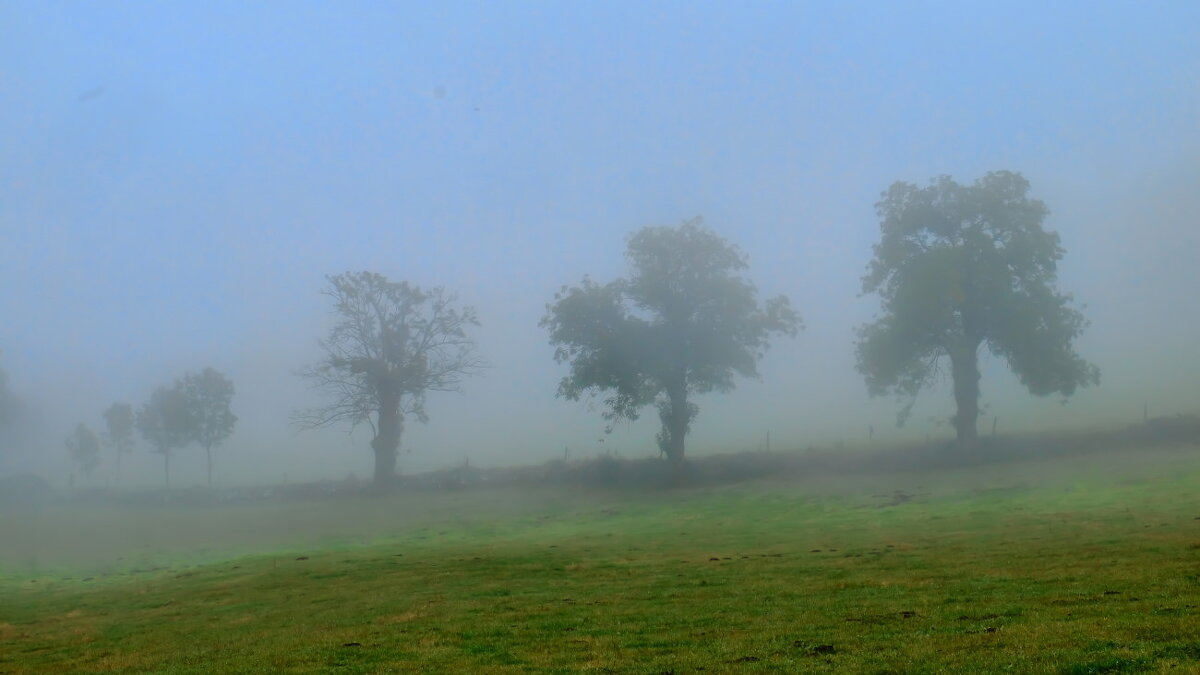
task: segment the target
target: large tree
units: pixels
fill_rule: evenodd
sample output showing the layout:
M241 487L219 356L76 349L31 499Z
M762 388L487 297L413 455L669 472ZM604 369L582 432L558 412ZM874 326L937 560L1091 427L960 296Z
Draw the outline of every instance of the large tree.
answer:
M99 455L100 441L96 433L85 424L80 423L67 439L65 444L72 460L78 464L85 475L89 477L99 465L100 459Z
M559 384L558 396L577 401L584 393L605 394L607 432L620 419L637 419L641 407L656 403L662 425L657 442L666 459L677 464L684 459L685 437L698 410L689 397L713 391L728 392L734 388L734 376L757 377L757 364L775 334L794 336L802 323L785 296L777 296L758 306L755 286L741 274L749 266L744 252L705 228L697 217L676 227L647 227L628 237L626 255L633 272L629 277L601 285L584 276L580 286L562 287L540 323L549 331L557 362L570 364L570 372Z
M186 397L179 381L172 386L161 386L154 391L149 400L137 413L136 425L142 436L164 459L164 484L169 487L169 461L172 450L185 446L192 438L192 427Z
M459 391L463 377L477 373L486 365L475 355L475 343L466 331L479 323L473 307L457 305L456 296L439 287L425 290L405 282L393 282L375 272L357 272L330 276L324 293L332 299L337 319L327 338L319 342L325 354L323 360L299 373L332 396L330 404L298 413L294 419L301 427L310 428L347 423L353 428L365 422L373 431L374 481L380 489L388 487L395 477L397 456L406 419L410 416L426 423L425 401L428 391Z
M221 444L232 432L238 418L230 411L230 404L235 391L233 383L219 371L209 367L198 373L189 373L182 378L179 384L184 396L188 414L189 437L206 450L207 482L211 487L212 479L211 449Z
M135 417L131 404L118 402L111 405L103 414L107 430L104 437L105 442L112 448L115 454L115 469L116 483L120 483L120 470L121 456L131 450L134 443Z
M1057 264L1064 254L1058 234L1042 227L1048 211L1042 201L1029 197L1029 182L1018 173L1000 171L988 173L968 187L944 175L924 187L896 181L875 205L881 221L881 236L863 281L863 293L879 293L883 315L858 329L857 364L873 396L892 392L906 399L898 421L903 423L919 391L937 380L943 358L949 359L956 409L953 424L960 442L975 440L980 386L978 356L982 347L1005 359L1022 384L1034 395L1073 394L1077 387L1099 383L1099 370L1076 354L1073 344L1086 325L1083 315L1072 306L1072 297L1057 290Z

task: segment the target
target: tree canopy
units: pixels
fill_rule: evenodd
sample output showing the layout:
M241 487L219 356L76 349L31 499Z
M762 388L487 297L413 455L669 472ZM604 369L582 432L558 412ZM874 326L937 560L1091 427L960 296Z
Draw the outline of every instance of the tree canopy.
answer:
M105 442L114 449L116 464L116 482L120 482L120 465L121 455L130 451L133 447L135 426L135 416L131 405L127 403L113 403L103 414L107 431L104 437Z
M944 175L923 188L904 182L895 182L876 205L882 233L863 281L863 291L880 295L883 315L858 329L857 364L873 396L892 392L907 399L898 421L902 424L919 392L937 379L941 358L949 357L957 410L953 422L960 441L976 438L979 390L978 353L982 345L1004 359L1030 393L1072 395L1078 387L1099 383L1099 370L1076 353L1073 344L1087 324L1082 314L1072 306L1072 297L1056 290L1057 264L1064 254L1058 234L1042 227L1048 211L1042 201L1029 197L1029 182L1018 173L996 170L965 187Z
M741 274L749 266L744 252L704 227L698 217L675 227L647 227L629 236L626 253L632 275L601 285L585 276L579 286L561 288L540 324L549 331L557 363L570 363L570 373L560 381L558 396L577 401L586 393L605 394L607 432L620 419L636 419L642 407L655 403L663 426L658 438L660 450L673 462L683 461L685 437L699 408L688 397L713 391L728 392L735 387L735 376L757 377L757 365L773 335L794 336L802 323L785 296L777 296L758 306L755 286Z
M235 391L232 381L215 369L208 367L198 373L189 373L181 379L180 384L188 414L189 437L205 449L208 485L212 483L212 466L211 449L220 445L231 434L238 419L230 410L230 404Z
M426 423L425 401L428 391L459 391L464 377L479 373L486 365L476 354L476 344L466 331L479 324L474 307L458 306L456 296L439 287L425 290L405 282L392 282L379 273L365 272L330 275L324 293L333 300L337 321L320 344L325 356L320 362L299 372L331 396L327 405L297 413L295 421L300 427L311 428L346 423L352 428L366 422L372 429L376 485L386 487L395 476L396 459L407 415Z
M192 440L192 429L186 397L180 383L176 382L173 386L160 386L152 394L149 400L138 412L136 418L136 425L143 438L152 446L155 452L164 455L164 483L169 486L169 463L171 451L184 446Z
M73 461L77 463L86 476L90 476L100 464L99 450L100 446L100 440L96 433L85 424L80 423L67 439L65 445Z

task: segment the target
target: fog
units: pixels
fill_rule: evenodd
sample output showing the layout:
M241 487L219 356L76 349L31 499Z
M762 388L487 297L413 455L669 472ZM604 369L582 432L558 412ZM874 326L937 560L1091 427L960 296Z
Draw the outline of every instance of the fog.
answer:
M1191 5L902 4L897 6L481 4L73 4L17 2L0 7L0 363L23 404L23 433L0 452L0 475L33 472L64 486L72 469L62 441L80 421L100 431L103 409L116 400L140 407L156 386L211 365L233 379L238 429L214 454L214 483L232 485L371 475L370 429L299 432L288 422L291 412L323 401L295 372L318 359L333 309L321 292L327 274L365 269L424 286L444 286L479 311L478 351L493 366L455 393L430 394L428 424L408 423L398 468L408 473L463 464L494 467L609 452L628 457L656 456L654 411L606 436L599 411L554 396L564 373L538 322L557 289L588 274L603 283L625 273L624 246L631 231L695 217L746 252L760 297L787 294L807 326L796 339L777 339L759 367L762 380L741 380L733 393L700 396L687 452L702 455L772 446L776 450L864 440L947 438L953 405L947 382L922 394L906 427L897 429L895 399L870 397L854 365L854 328L878 312L878 297L860 296L862 275L880 231L873 203L894 180L918 183L946 173L965 184L993 169L1020 171L1051 210L1045 225L1063 237L1059 281L1092 322L1076 349L1102 370L1101 386L1081 390L1067 402L1028 395L999 358L983 357L982 405L1003 431L1113 426L1200 409L1197 359L1200 223L1200 10ZM162 461L142 441L123 462L124 485L158 485ZM175 452L172 484L204 482L203 451L193 446ZM108 452L91 485L110 480Z

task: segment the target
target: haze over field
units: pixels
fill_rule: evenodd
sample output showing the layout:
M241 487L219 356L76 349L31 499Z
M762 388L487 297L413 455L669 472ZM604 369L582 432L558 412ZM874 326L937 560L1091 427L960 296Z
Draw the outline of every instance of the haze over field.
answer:
M733 394L701 396L688 447L697 454L759 448L768 432L776 448L877 437L948 436L953 404L946 385L922 395L906 427L895 430L896 400L870 398L854 364L854 326L872 319L879 299L858 294L880 227L873 205L893 180L918 183L946 173L967 184L994 168L1020 171L1051 210L1045 225L1062 236L1061 289L1074 295L1092 324L1077 343L1079 353L1102 369L1101 386L1080 390L1067 404L1028 395L999 359L983 358L982 402L1004 430L1120 425L1142 416L1197 412L1200 219L1200 8L1186 3L1123 5L1010 3L983 8L931 3L884 6L698 6L682 3L396 5L215 3L140 5L9 2L0 12L0 364L25 404L25 432L0 450L0 474L34 471L62 484L69 469L63 441L80 421L102 429L101 413L115 400L141 405L156 386L211 365L234 381L238 430L214 455L214 481L224 485L371 474L370 430L297 432L288 414L322 400L294 373L322 356L316 342L333 322L324 275L365 269L424 286L444 286L479 311L478 352L493 366L457 394L431 394L428 425L408 424L398 465L401 473L460 464L495 466L614 451L631 457L656 455L654 412L606 437L598 412L554 396L563 374L539 320L557 289L588 274L602 283L625 274L625 239L645 225L674 225L694 216L745 251L761 297L786 294L807 325L796 339L777 339L759 367L761 381L740 381ZM157 483L160 462L141 442L122 468L130 482ZM182 486L204 482L203 451L179 450L172 474Z

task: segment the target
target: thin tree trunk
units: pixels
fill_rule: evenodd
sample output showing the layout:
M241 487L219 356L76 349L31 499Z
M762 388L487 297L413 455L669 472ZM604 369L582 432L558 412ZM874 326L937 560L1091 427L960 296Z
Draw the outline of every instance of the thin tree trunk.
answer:
M164 451L164 486L169 489L169 451Z
M973 444L978 438L977 430L978 406L980 391L980 375L978 367L978 344L968 344L951 351L952 372L956 410L953 421L958 441L962 444Z
M206 452L207 474L207 483L209 488L211 488L212 480L212 473L211 450L211 444L205 445Z

